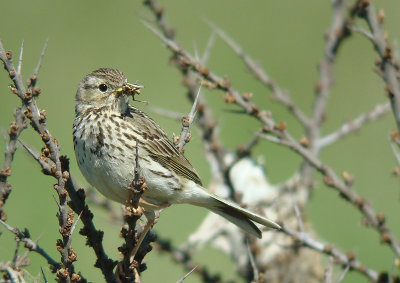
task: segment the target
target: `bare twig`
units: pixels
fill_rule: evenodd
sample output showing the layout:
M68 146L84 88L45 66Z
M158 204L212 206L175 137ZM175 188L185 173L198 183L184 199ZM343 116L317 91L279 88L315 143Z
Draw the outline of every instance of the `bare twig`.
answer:
M367 113L362 114L353 120L345 123L337 130L323 137L319 138L316 142L316 147L320 149L335 142L349 134L356 132L366 123L377 119L381 117L387 113L390 109L389 103L385 103L383 104L379 104L374 107L374 109Z
M37 79L38 73L41 67L42 63L47 47L48 41L49 39L47 38L43 46L41 54L35 69L32 76L31 75L30 81L31 79L31 83L28 87L32 88L35 87L36 83L37 83Z
M20 140L18 140L18 141L31 156L32 157L40 164L43 173L49 175L51 174L52 163L45 159L40 155ZM58 205L59 205L57 201L56 201Z
M17 149L17 142L18 138L23 130L27 127L28 123L23 113L23 108L16 108L14 112L15 122L11 123L10 127L8 131L8 140L6 144L4 161L3 166L0 170L0 219L4 221L7 219L7 216L3 209L7 199L12 190L11 185L6 181L11 174L11 166L15 153Z
M201 85L197 92L197 94L194 100L190 113L186 116L182 118L182 128L181 132L177 146L178 149L183 152L185 144L189 142L191 137L190 131L190 127L193 121L196 114L196 110L198 102L198 98L200 94L201 89Z
M347 37L350 35L349 27L351 27L352 19L355 15L352 12L349 17L346 17L347 7L347 0L341 1L332 1L332 18L330 27L325 36L325 41L324 56L321 63L319 65L319 80L316 84L315 93L316 94L313 105L313 111L310 119L312 121L307 129L307 143L311 151L318 154L319 148L315 146L317 141L320 137L321 133L321 127L326 117L326 107L330 94L331 86L333 82L332 68L339 48ZM313 168L305 161L300 168L302 179L301 180L305 188L310 188L314 185L313 178Z
M333 13L331 26L326 37L326 42L323 60L319 67L320 75L319 81L316 88L316 97L314 102L312 120L314 125L310 125L309 133L311 142L312 141L319 137L320 127L324 119L326 105L330 92L330 88L333 82L332 73L332 65L337 53L338 49L345 38L349 35L348 28L348 22L346 18L347 4L347 0L337 1L332 4Z
M145 0L143 4L147 5L152 12L156 17L156 21L157 25L161 27L164 33L164 35L168 37L168 38L172 38L174 35L174 30L167 25L165 21L164 13L164 9L157 4L157 1L151 0Z
M374 39L372 34L365 29L359 26L351 26L348 28L352 31L357 32L368 38L368 39L373 41Z
M295 198L294 197L292 192L291 196L295 213L296 217L298 221L299 229L301 233L305 232L305 230L302 216L300 210L300 209Z
M39 254L40 255L44 258L45 258L48 263L52 268L52 269L54 273L56 269L59 269L61 265L45 252L36 242L31 239L29 235L29 232L26 228L23 233L17 228L15 228L9 225L5 222L0 220L0 224L1 224L9 231L13 233L16 237L17 241L24 242L26 248L29 250Z
M202 64L206 64L211 53L211 50L215 42L216 36L215 32L212 32L208 40L207 45L203 54L201 57L200 62L202 62Z
M43 269L41 266L41 271L43 278L44 282L47 283L48 282Z
M359 16L363 18L367 23L372 36L372 42L380 58L379 66L381 73L386 85L386 92L389 98L397 127L397 128L400 133L400 88L399 81L397 78L398 63L393 53L393 46L389 43L382 26L382 20L379 19L371 1L359 0L356 8Z
M18 241L17 240L16 247L14 253L13 259L12 262L12 268L14 269L18 267L17 262L18 258L18 254L20 246L20 243L22 242Z
M342 273L338 279L337 283L338 282L339 283L343 281L344 279L344 278L348 272L350 268L350 267L349 263L345 268Z

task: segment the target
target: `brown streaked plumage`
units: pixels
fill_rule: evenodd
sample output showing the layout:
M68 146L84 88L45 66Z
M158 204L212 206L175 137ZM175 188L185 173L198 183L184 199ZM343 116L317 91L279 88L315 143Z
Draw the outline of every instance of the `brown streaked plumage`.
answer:
M202 186L201 180L196 171L187 159L173 144L158 124L143 112L129 104L129 97L139 92L140 86L128 83L124 74L118 70L107 68L101 68L84 77L79 86L76 96L76 117L74 123L74 147L79 167L89 183L110 199L123 203L127 200L129 183L133 180L136 154L136 147L138 147L140 174L146 179L147 189L142 197L147 204L146 211L173 204L186 203L204 207L222 216L251 234L261 238L261 232L253 221L275 229L281 228L275 223L207 192Z

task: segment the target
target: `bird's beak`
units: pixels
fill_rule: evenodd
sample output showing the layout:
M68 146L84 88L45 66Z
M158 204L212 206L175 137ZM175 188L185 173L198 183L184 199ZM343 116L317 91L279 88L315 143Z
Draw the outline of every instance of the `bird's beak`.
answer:
M136 84L125 83L122 87L115 90L115 91L118 96L122 94L131 95L132 95L133 98L135 94L139 95L140 93L140 89L143 89L144 87L140 85Z

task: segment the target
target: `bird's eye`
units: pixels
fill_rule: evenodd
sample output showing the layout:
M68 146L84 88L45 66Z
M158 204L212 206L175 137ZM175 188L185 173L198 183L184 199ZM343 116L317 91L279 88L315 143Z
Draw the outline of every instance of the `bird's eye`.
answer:
M105 84L100 84L99 86L99 90L103 92L107 91L107 85Z

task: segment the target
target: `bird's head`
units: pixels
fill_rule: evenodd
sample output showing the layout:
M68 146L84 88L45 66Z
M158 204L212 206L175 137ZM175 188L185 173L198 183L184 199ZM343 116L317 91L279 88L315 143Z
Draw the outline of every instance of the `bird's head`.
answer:
M82 114L87 108L98 109L108 107L116 111L124 112L128 106L129 98L131 95L134 99L135 94L140 94L140 90L143 86L128 83L125 75L117 69L105 68L100 68L85 76L80 83L75 97L76 105L76 114Z

